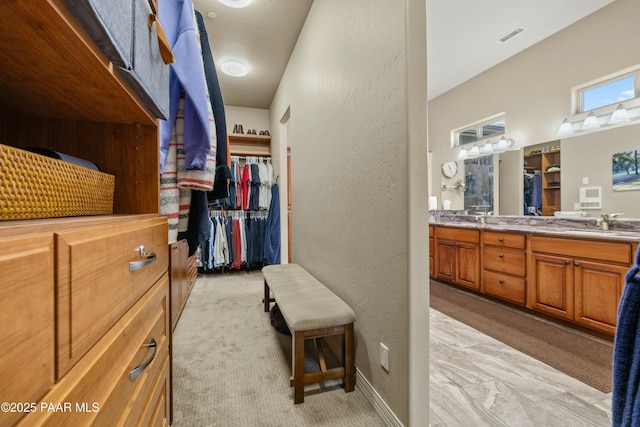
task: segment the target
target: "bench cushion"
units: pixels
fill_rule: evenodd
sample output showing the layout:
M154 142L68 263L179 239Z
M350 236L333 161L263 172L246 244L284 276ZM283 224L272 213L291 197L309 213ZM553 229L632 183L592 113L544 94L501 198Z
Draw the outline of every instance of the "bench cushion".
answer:
M355 313L347 304L313 276L297 264L267 265L262 270L265 279L291 331L302 331L326 328L352 323L356 320Z

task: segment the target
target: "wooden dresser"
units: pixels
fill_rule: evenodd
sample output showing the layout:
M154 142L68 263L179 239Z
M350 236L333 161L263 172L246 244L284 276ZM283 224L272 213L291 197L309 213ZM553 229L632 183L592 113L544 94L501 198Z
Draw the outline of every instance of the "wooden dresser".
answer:
M115 176L114 215L11 221L0 221L0 295L4 305L0 317L0 341L5 349L0 354L0 402L7 402L0 412L0 426L167 426L170 418L170 338L169 256L166 219L159 216L159 174L158 121L64 6L61 0L28 0L0 2L0 63L0 144L18 147L39 147L58 151L94 162L101 171ZM1 179L9 182L16 177L1 175Z

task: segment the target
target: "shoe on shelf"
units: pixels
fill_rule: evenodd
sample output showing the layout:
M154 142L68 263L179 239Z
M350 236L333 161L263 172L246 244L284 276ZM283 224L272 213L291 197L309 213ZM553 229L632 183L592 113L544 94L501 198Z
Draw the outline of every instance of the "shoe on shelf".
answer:
M260 131L259 134L260 135L265 135L264 131Z
M265 134L263 135L270 136L270 134L268 130L265 130L264 133Z

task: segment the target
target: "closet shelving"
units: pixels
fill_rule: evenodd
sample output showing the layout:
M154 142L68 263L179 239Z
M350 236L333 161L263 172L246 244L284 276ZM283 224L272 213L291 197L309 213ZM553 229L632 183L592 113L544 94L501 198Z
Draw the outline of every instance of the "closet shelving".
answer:
M542 200L543 202L542 213L546 216L553 216L555 211L560 211L560 167L560 149L556 150L552 150L542 153L542 168L543 180L542 178L543 188ZM553 165L558 165L557 170L550 171L546 170Z
M230 133L228 136L229 140L231 155L246 156L271 156L271 135L262 135L244 134Z
M539 171L542 175L542 204L541 211L543 216L553 216L555 211L561 210L560 194L561 194L560 168L550 171L546 169L553 165L560 165L560 149L553 149L551 150L527 154L524 156L525 164L525 170L530 173L534 173L534 171Z

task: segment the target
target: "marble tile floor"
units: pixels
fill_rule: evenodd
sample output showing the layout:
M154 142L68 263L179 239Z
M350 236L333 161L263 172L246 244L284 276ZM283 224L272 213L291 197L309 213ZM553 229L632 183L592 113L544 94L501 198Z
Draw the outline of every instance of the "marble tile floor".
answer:
M611 426L611 393L603 393L548 366L435 310L430 308L430 426L435 427L445 427L471 426L548 427Z

